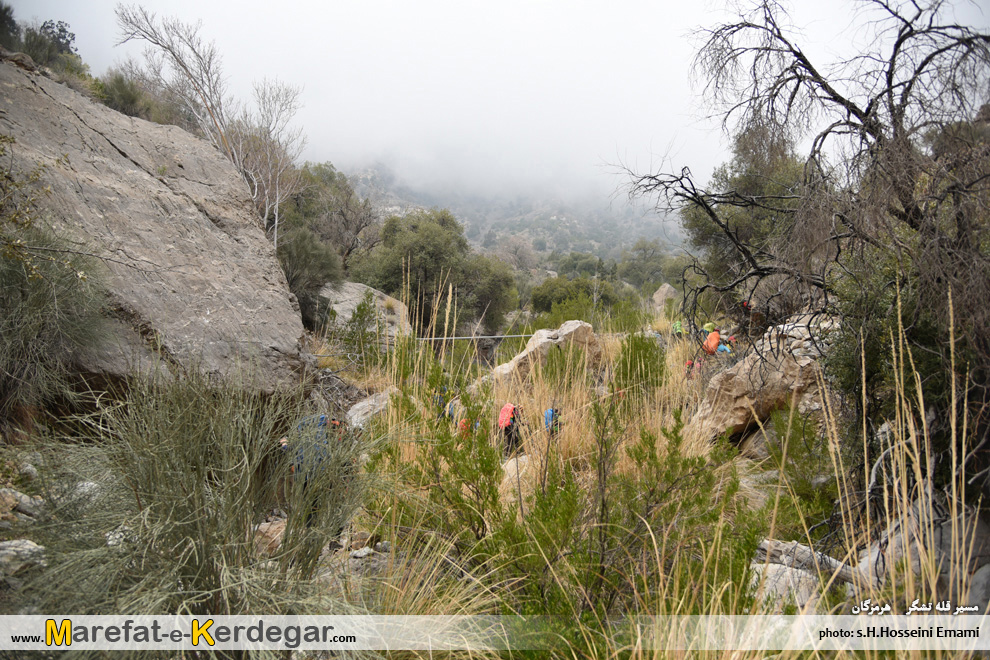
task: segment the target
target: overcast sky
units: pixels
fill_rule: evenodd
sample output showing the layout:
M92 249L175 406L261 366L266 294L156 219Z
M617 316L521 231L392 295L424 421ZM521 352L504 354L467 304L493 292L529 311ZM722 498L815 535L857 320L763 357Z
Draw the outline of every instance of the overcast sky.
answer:
M241 0L235 3L198 0L147 0L141 4L158 13L202 24L202 35L217 42L233 93L248 100L253 81L272 76L303 87L303 108L296 119L308 137L305 159L332 162L343 170L376 161L388 162L407 181L479 192L535 192L569 196L582 191L608 196L619 182L613 166L620 163L644 172L668 157L678 172L685 165L706 178L714 167L728 158L718 122L707 120L703 102L690 80L690 61L698 42L689 37L694 28L718 21L720 2L697 1L585 0L361 0L308 2L299 0ZM113 0L11 0L18 21L55 19L70 23L79 53L97 75L129 54L140 55L141 46L114 47L118 37ZM788 5L811 53L825 57L855 30L849 0L801 1ZM985 27L988 19L975 4L959 9L961 21Z

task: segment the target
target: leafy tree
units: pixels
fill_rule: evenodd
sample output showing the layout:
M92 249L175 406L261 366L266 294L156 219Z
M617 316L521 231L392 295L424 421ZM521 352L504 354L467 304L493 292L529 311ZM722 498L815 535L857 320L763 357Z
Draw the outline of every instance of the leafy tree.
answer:
M617 273L620 278L640 288L648 285L653 288L665 279L664 268L667 260L665 251L659 239L648 240L641 236L630 250L623 252L622 260L617 264Z
M607 309L618 302L619 298L610 282L583 277L572 280L559 276L555 278L549 278L532 290L531 297L534 312L550 312L554 305L583 296L587 298L596 308Z
M342 269L338 255L332 247L323 243L311 232L304 228L296 228L286 232L277 250L278 259L286 275L289 288L296 296L299 302L303 322L310 329L318 329L322 322L325 311L320 308L318 292L327 284L338 284L342 279Z
M377 244L380 238L380 219L369 198L362 198L356 193L347 177L330 163L306 163L300 171L301 188L291 199L286 208L286 222L291 226L304 226L336 249L346 271L350 257L359 250L369 250Z
M603 260L593 254L581 252L572 252L567 255L561 256L554 262L559 275L566 276L572 278L583 276L592 277L596 275L603 275L608 267Z
M60 72L84 76L88 75L88 68L81 61L74 45L75 35L64 21L46 21L39 26L35 24L20 27L14 19L12 10L8 5L0 4L0 42L12 49L24 52L37 64L50 67Z
M429 329L433 312L445 303L448 288L453 287L459 309L482 320L488 330L496 330L501 324L505 313L513 304L514 293L512 274L508 266L494 259L472 254L462 226L448 210L435 209L413 213L403 217L393 216L386 220L381 232L381 244L362 258L352 271L355 277L392 295L402 297L406 283L413 298L412 313L423 331Z
M40 29L40 33L47 38L52 43L59 54L77 54L78 52L74 45L76 34L70 31L69 26L66 22L48 20L43 23Z
M20 28L14 17L13 9L7 2L0 2L0 44L9 49L16 49L19 41L20 32Z
M702 252L691 269L711 285L726 286L747 273L749 266L736 249L737 242L749 246L755 261L761 264L771 263L774 255L782 251L784 242L792 238L792 223L802 184L803 166L794 154L791 139L758 121L743 128L733 139L733 159L715 171L708 188L721 196L710 201L711 209L725 225L725 231L713 231L708 209L701 203L693 202L681 211L682 222L692 246ZM743 290L742 296L751 299L753 292ZM747 200L760 200L752 204Z
M497 247L498 243L497 235L493 228L490 228L486 234L484 239L481 245L486 248L493 249Z

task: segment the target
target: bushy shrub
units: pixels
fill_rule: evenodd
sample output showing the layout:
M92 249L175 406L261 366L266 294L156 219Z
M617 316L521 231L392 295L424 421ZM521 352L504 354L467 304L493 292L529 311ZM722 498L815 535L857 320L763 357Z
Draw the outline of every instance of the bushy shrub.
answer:
M97 340L102 328L99 312L103 299L97 263L74 246L71 251L42 225L37 205L38 186L41 168L22 176L10 168L9 153L14 141L6 136L0 136L0 264L0 420L8 418L16 408L32 408L69 393L67 368L73 352Z
M401 397L398 418L426 432L414 442L415 458L410 461L396 443L390 446L388 458L376 463L381 470L391 463L406 486L395 491L407 494L379 503L393 513L400 511L398 525L410 529L424 529L454 542L460 563L485 568L492 583L506 585L504 608L517 613L570 615L582 611L598 616L640 610L697 615L710 603L726 602L738 607L748 602L748 566L761 533L760 520L737 512L734 504L738 481L728 464L735 451L724 445L696 455L686 451L680 418L659 436L643 430L635 442L626 440L627 410L612 403L592 403L591 450L580 462L564 459L556 442L538 450L530 443L521 496L505 498L505 474L502 449L493 439L494 419L484 413L489 394L483 391L470 392L456 387L444 391L444 400L460 395L462 425L444 416L442 407L426 406L411 397ZM437 369L430 385L452 384ZM708 561L714 552L719 561Z
M38 531L50 553L50 566L42 581L27 586L44 610L84 613L277 614L329 613L340 609L312 581L321 549L339 533L362 499L363 481L353 470L362 447L354 434L330 432L320 469L306 472L306 481L289 475L299 435L312 427L296 425L307 414L297 393L266 395L251 387L251 374L244 374L240 383L218 382L195 372L166 381L134 380L125 401L78 421L88 431L86 447L50 448L60 453L54 485L84 479L97 484L87 492L85 512L52 490L48 500L65 504L51 511L51 520ZM288 508L289 515L282 543L269 561L255 545L251 529L276 507ZM290 436L289 451L279 450L279 436Z
M96 90L98 98L107 106L128 116L146 118L149 110L149 97L136 79L126 77L120 70L108 73L104 78L97 81Z
M636 389L650 391L662 385L665 373L666 357L658 339L654 335L638 334L631 334L623 339L621 351L615 366L614 385L617 390Z
M286 232L281 236L277 251L277 256L286 276L289 288L296 296L299 302L304 325L311 330L317 330L324 322L326 309L321 307L318 293L326 284L337 284L342 280L343 274L339 256L332 246L322 243L316 235L304 228L297 228Z

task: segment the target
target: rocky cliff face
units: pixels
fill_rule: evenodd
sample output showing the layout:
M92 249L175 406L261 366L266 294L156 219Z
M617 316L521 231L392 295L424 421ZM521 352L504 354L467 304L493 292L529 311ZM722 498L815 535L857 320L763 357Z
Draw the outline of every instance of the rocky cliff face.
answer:
M113 380L149 366L195 368L217 375L238 374L251 363L259 386L267 390L297 380L307 361L299 343L304 327L273 250L253 212L247 189L232 166L206 142L175 127L160 126L114 112L47 78L0 61L0 131L15 138L14 167L25 171L40 163L48 167L43 179L52 192L43 198L44 212L57 235L102 258L109 273L108 314L113 333L103 344L76 358L81 372Z

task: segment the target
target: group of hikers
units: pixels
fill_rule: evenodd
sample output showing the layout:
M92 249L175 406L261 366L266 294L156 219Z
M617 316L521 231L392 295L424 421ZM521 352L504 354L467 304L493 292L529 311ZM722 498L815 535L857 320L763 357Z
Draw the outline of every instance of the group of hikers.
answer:
M345 437L353 437L342 420L322 414L302 418L292 434L293 440L286 436L280 439L281 451L290 458L289 469L293 483L305 494L307 503L306 526L312 526L318 509L318 494L313 491L312 484L321 473L325 472L335 456L340 456ZM692 379L701 369L705 357L733 353L736 346L736 336L723 337L722 329L713 323L706 323L699 331L700 349L701 355L686 361L685 374ZM496 427L505 457L513 455L520 449L523 424L521 407L510 402L503 405L498 414ZM560 431L563 423L559 409L552 405L542 413L543 429L549 439L555 437ZM357 469L357 458L351 457L343 460L335 469L338 483L330 487L346 488ZM442 387L435 397L440 416L453 420L458 417L456 401L445 402L446 389ZM459 433L464 438L481 426L479 421L462 417L455 423ZM675 321L672 327L674 336L686 338L688 334L681 321ZM753 313L748 303L744 303L744 312Z
M524 424L521 420L521 408L511 403L506 403L499 412L497 427L502 440L503 452L508 456L513 454L519 449L521 429ZM559 432L562 426L561 412L555 407L550 407L545 410L543 414L544 431L551 438L555 437Z
M709 321L699 330L700 348L696 353L695 357L687 360L685 364L685 375L690 379L695 377L702 369L704 365L705 356L717 356L721 354L729 355L736 351L736 339L735 335L724 336L721 328ZM684 337L686 334L681 321L676 321L672 327L674 336Z
M314 526L319 507L320 497L328 495L326 488L347 488L358 468L358 462L347 444L356 442L356 437L342 420L323 414L306 416L299 421L293 431L279 439L280 450L287 460L292 488L298 489L305 507L305 527ZM505 456L510 456L520 449L523 424L521 407L507 402L498 413L497 428ZM562 429L560 410L552 406L543 412L544 430L551 439ZM457 424L460 433L465 434L480 426L480 422L471 423L463 417ZM453 402L442 407L442 416L454 417ZM321 478L329 477L324 484ZM442 394L437 398L442 403Z

